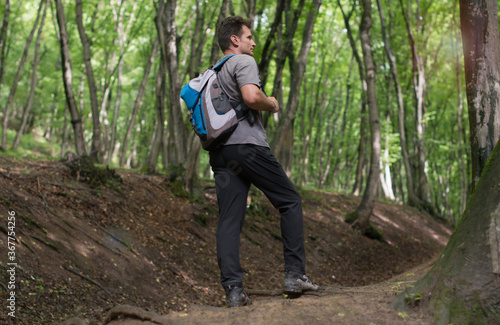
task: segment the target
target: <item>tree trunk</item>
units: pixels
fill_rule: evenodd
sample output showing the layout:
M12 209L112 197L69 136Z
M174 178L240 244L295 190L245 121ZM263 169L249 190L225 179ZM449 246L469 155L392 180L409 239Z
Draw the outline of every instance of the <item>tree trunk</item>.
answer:
M53 109L49 123L48 138L50 142L50 156L53 157L55 156L54 144L55 140L54 133L54 122L56 118L58 108L57 103L59 88L53 93L53 101L52 105Z
M68 37L64 15L64 9L61 0L55 0L57 9L57 18L59 27L61 56L63 69L62 68L64 86L67 103L71 116L71 123L73 127L75 139L75 146L78 157L87 154L85 145L85 141L83 131L83 125L81 117L77 107L72 87L72 70L71 66L68 42Z
M336 0L343 16L345 26L347 31L347 35L350 43L354 58L355 58L358 65L358 69L363 92L361 96L361 110L360 133L360 138L358 148L358 157L355 177L355 181L352 192L354 195L358 195L361 190L364 163L365 145L365 141L366 113L366 108L367 102L366 95L367 89L366 78L362 61L357 49L350 25L349 21L351 16L354 11L354 7L348 15L346 15L341 5L340 0Z
M61 144L61 148L60 157L63 158L65 157L67 148L68 138L68 134L67 119L68 109L64 109L63 131L63 132Z
M490 159L485 168L460 223L455 230L447 246L432 269L409 291L401 295L393 304L397 307L402 307L408 305L408 300L428 306L434 315L436 324L500 324L500 200L500 141L491 155Z
M156 172L157 168L157 164L158 158L162 144L164 132L166 131L164 127L165 119L165 89L166 67L164 61L160 60L159 70L157 74L156 81L156 104L155 104L157 116L156 121L156 126L154 134L148 155L146 163L147 168L149 172Z
M210 58L210 65L214 65L217 61L220 56L221 51L219 46L218 43L218 35L216 30L212 47ZM219 14L218 21L219 22L228 16L228 11L229 13L230 6L232 6L232 1L230 0L223 0L222 2L221 9Z
M415 101L415 107L416 117L415 121L416 135L416 145L418 162L417 195L418 199L427 206L431 206L428 204L427 183L425 169L426 158L424 150L424 124L423 120L424 108L424 94L426 85L425 74L425 69L423 59L418 53L412 29L409 21L411 6L411 2L408 2L407 12L405 12L402 0L400 0L401 9L406 24L411 53L412 53L413 77L413 86Z
M279 26L281 25L282 17L285 6L285 0L278 0L277 3L275 17L262 51L261 59L259 63L259 69L260 77L263 83L266 84L268 73L269 64L271 60L272 55L274 51L271 47L271 43L277 34Z
M354 213L355 220L349 217L347 221L353 221L353 227L357 228L365 235L376 238L380 236L370 224L369 220L374 206L380 171L381 144L380 133L379 118L376 94L375 72L375 68L371 50L370 29L372 25L371 6L371 0L365 0L362 2L363 8L363 13L360 28L360 37L366 74L367 92L367 105L369 110L369 114L371 141L371 158L368 179L362 200L358 208Z
M4 10L4 14L2 22L2 26L0 30L0 90L3 82L4 69L5 65L5 52L7 40L7 32L9 23L10 11L10 0L6 0Z
M412 206L417 206L419 201L415 194L414 189L412 171L410 165L406 143L405 118L405 111L403 97L395 59L387 36L384 16L380 0L377 1L381 23L381 29L384 42L385 51L390 65L390 69L394 82L395 91L396 91L398 111L398 127L402 158L405 171L408 196L408 203Z
M493 0L460 0L460 11L466 81L466 91L469 110L470 135L472 168L472 191L479 179L491 153L500 136L500 50L498 42L499 37L498 10L497 1Z
M91 61L92 56L90 47L90 43L84 30L82 15L82 0L76 0L76 21L83 48L83 58L85 65L87 76L87 81L89 88L90 97L92 113L93 127L93 133L91 150L90 155L91 159L95 162L100 161L101 145L101 126L99 118L100 111L99 108L97 94L97 89L93 72Z
M312 34L317 15L322 2L321 0L314 0L309 11L303 32L301 48L297 59L290 60L289 64L291 68L291 84L287 103L283 118L277 130L273 147L275 156L282 162L283 167L287 174L291 174L292 165L293 145L293 122L298 108L301 84L306 70L306 65L312 42ZM288 54L294 54L290 50Z
M155 42L152 49L151 55L147 64L144 71L144 75L141 83L137 97L135 101L132 113L120 150L120 166L124 166L127 158L127 149L128 143L132 133L137 115L142 99L144 95L149 74L154 61L154 58L156 54L158 43L158 38L156 38Z
M41 0L40 3L37 15L34 25L27 39L24 51L20 61L16 75L4 110L4 117L2 127L3 127L2 134L2 141L1 145L3 149L6 149L7 143L7 135L8 123L10 112L10 108L17 90L22 71L28 54L30 45L39 22L42 11L43 5L45 4L45 0ZM3 63L2 68L3 70Z
M168 122L172 127L170 137L173 137L175 146L175 158L174 165L180 165L185 162L187 152L186 147L186 130L184 125L183 116L179 99L180 97L181 83L179 78L177 50L177 46L176 41L177 35L175 23L176 0L170 0L165 3L161 0L158 10L158 14L156 20L157 28L159 32L161 55L161 59L166 66L168 74L168 101L172 119Z
M21 137L25 130L31 110L35 94L38 79L37 74L40 57L39 52L40 48L41 36L45 20L48 5L45 5L43 12L42 19L40 23L37 35L34 60L32 70L32 76L30 93L28 99L26 106L23 112L21 123L19 127L18 131L13 144L13 149L17 149L19 145Z

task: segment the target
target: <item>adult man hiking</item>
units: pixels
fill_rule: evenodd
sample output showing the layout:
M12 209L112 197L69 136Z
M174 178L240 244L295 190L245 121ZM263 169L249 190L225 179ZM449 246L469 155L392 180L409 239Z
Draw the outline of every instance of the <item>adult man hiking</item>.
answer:
M253 57L255 43L252 37L250 21L238 16L231 16L221 21L218 27L218 43L225 56L236 54L225 63L218 75L222 88L228 93L229 97L244 103L251 109L246 119L242 120L226 142L217 149L210 151L210 163L214 173L219 207L220 217L216 234L218 263L221 271L221 283L225 290L227 303L230 308L249 304L249 298L243 287L243 272L240 265L239 250L240 235L244 220L248 192L251 184L263 191L275 208L279 210L281 217L281 231L284 248L285 271L284 292L298 294L310 290L319 291L320 287L309 280L305 274L305 257L302 208L300 196L272 153L267 142L267 137L261 121L261 111L276 113L280 106L274 97L267 97L261 89L257 65Z

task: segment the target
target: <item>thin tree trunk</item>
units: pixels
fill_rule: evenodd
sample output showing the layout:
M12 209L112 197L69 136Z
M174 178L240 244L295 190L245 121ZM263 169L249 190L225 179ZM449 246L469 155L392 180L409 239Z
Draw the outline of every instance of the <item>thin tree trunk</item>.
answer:
M500 136L500 51L498 43L499 34L497 2L493 0L478 1L474 0L460 0L460 11L466 81L466 90L469 109L470 137L472 165L472 180L471 191L473 190L481 175L491 153Z
M273 138L274 145L273 146L275 155L282 164L287 174L291 174L292 164L291 158L293 154L293 122L298 108L301 84L306 70L306 66L312 42L312 35L316 18L323 0L314 0L309 10L302 37L302 45L298 56L296 60L292 57L293 52L289 48L289 64L291 68L291 84L287 103L283 118Z
M357 50L356 45L349 22L351 16L354 11L354 7L348 15L346 15L341 5L340 0L336 0L343 16L345 26L347 31L347 35L350 43L354 58L355 58L358 65L358 69L363 91L361 97L361 111L360 132L360 136L358 148L358 157L355 176L355 180L352 192L355 195L359 195L361 189L364 163L365 145L365 131L367 123L366 122L366 109L367 101L366 97L367 87L365 74L362 60Z
M65 108L64 111L63 130L63 134L61 144L61 148L60 157L63 158L65 157L67 148L68 136L68 128L67 123L68 125L67 117L68 113L68 109Z
M4 14L2 22L2 26L0 30L0 90L3 83L3 79L5 63L5 52L7 41L7 32L9 23L10 11L10 0L6 0L4 10Z
M157 37L153 45L152 52L144 71L144 75L141 83L137 97L135 101L132 113L120 150L121 150L120 159L120 166L124 165L127 158L127 148L129 140L131 136L132 132L142 99L144 95L147 83L151 68L153 64L157 49L158 43L158 39Z
M177 35L176 31L175 20L176 1L172 0L165 3L161 0L160 1L156 23L160 40L161 58L165 65L168 73L168 101L171 114L173 120L169 120L170 130L174 132L169 136L174 139L175 151L175 165L180 165L185 162L187 152L186 147L186 133L179 99L180 95L181 85L179 77L176 39Z
M277 1L275 17L262 51L261 59L259 63L259 71L262 82L265 84L267 80L269 64L273 53L273 49L271 47L271 43L277 34L278 30L281 25L282 17L285 6L286 0L279 0Z
M372 55L370 33L370 29L372 25L371 6L371 0L363 0L363 13L360 28L360 37L366 74L367 92L367 105L369 109L369 115L371 139L371 158L369 172L366 186L362 200L354 215L356 219L346 221L354 221L353 226L361 231L365 235L377 238L380 236L370 224L369 220L375 203L375 199L378 185L378 180L380 172L380 165L381 147L379 118L376 95L375 72L375 68Z
M83 126L80 114L77 107L72 88L72 72L68 42L68 37L64 15L64 9L61 0L56 0L57 18L59 27L61 56L63 69L62 68L64 86L68 108L71 115L71 123L73 127L75 139L75 146L78 157L87 154L85 145L85 141L83 131Z
M119 115L120 111L121 99L122 85L123 69L123 55L124 49L123 47L126 39L126 35L124 35L123 18L123 8L121 3L119 13L114 15L118 16L117 17L117 31L118 45L120 50L120 54L118 64L116 80L117 80L116 97L111 125L111 133L108 146L107 155L107 164L110 165L112 161L114 151L116 142L117 122Z
M59 89L59 87L53 95L53 104L52 102L53 109L49 123L48 138L50 142L50 156L53 157L55 156L54 145L55 138L54 133L54 122L56 118L58 109L57 102Z
M210 65L214 65L217 61L219 57L221 52L218 43L218 37L217 30L214 36L214 40L212 46L210 58ZM228 16L228 12L230 11L230 7L232 6L232 1L230 0L223 0L222 3L221 8L218 19L218 22L222 21L224 18Z
M41 0L38 11L36 20L26 42L25 48L19 64L18 68L6 105L4 109L4 117L2 127L3 127L2 134L2 141L1 145L3 149L6 149L7 143L7 131L11 105L15 96L21 75L29 50L33 37L39 23L40 17L42 13L42 9L44 4L45 4L45 0Z
M411 7L411 3L408 1L407 14L405 12L402 0L399 0L400 2L402 13L405 20L412 56L413 72L413 85L414 92L416 117L415 121L416 133L417 156L418 160L418 179L417 177L418 190L417 195L418 199L424 202L428 202L427 183L425 169L425 165L426 161L423 134L424 136L424 124L423 120L424 108L424 96L426 83L425 76L425 71L423 59L418 53L412 29L409 20Z
M40 57L39 52L40 48L41 36L45 20L48 5L46 4L44 8L42 17L37 34L34 60L32 69L32 73L31 88L27 103L25 108L23 112L21 123L18 130L16 137L13 144L13 148L17 149L19 145L21 137L25 130L31 110L32 106L38 79L37 74Z
M398 110L398 127L403 165L405 169L408 197L408 203L413 206L417 206L419 201L415 194L414 189L412 171L410 165L406 143L405 118L405 111L404 102L395 59L387 36L385 20L380 0L377 0L377 2L381 24L381 28L385 51L390 65L390 69L394 81L394 85L396 93Z
M100 160L101 146L101 126L99 118L100 111L99 108L97 94L97 89L91 62L92 56L90 47L90 43L84 30L82 14L82 0L76 0L76 21L83 48L83 59L85 64L87 76L87 81L89 88L93 125L93 133L91 150L90 155L91 159L96 162Z

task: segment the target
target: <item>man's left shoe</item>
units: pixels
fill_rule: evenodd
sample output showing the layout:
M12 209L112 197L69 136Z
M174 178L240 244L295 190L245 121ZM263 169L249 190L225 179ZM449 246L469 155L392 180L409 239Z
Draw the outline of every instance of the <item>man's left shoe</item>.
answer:
M237 307L244 306L250 303L250 300L248 295L242 287L229 285L230 286L224 287L226 294L226 302L228 307Z
M285 275L284 286L284 293L289 294L300 294L307 291L319 291L324 290L320 286L314 283L304 274L299 273L290 271L286 271Z

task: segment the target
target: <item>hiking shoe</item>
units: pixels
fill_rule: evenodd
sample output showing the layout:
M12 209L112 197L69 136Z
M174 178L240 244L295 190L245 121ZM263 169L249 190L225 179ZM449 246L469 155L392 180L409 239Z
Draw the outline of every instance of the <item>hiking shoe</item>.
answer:
M230 286L224 287L226 294L226 302L228 307L235 307L244 306L250 303L250 300L248 295L244 290L242 287L228 285Z
M306 291L319 291L324 290L318 285L313 283L306 275L299 273L290 271L286 271L285 275L284 286L284 292L290 294L298 294L302 293Z

